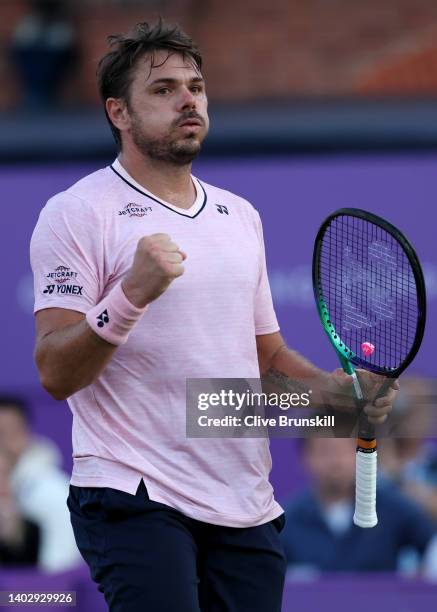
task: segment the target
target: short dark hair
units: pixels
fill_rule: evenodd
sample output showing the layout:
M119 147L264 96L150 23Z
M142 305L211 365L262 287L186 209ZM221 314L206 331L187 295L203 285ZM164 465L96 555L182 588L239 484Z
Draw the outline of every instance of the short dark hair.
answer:
M24 421L29 422L29 411L27 402L21 397L16 396L12 395L0 395L0 412L7 409L11 409L16 412L22 417Z
M117 127L113 124L108 115L105 104L109 97L123 98L129 102L129 91L132 80L132 73L138 59L147 53L152 53L152 69L154 65L154 52L158 50L168 50L169 54L179 53L192 59L199 72L202 65L202 59L197 46L191 38L176 24L170 24L160 18L157 23L151 25L146 22L138 23L129 35L112 35L108 37L108 44L113 48L98 62L97 77L99 92L105 108L105 114L117 144L121 148L121 134Z

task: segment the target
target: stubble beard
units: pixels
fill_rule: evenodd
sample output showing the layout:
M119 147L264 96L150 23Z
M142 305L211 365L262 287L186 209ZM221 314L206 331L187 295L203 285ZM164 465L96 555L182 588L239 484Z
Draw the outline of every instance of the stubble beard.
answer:
M140 122L137 117L133 116L133 120L131 128L131 134L133 142L142 154L150 159L157 160L170 164L178 166L183 166L191 164L194 159L198 156L201 150L201 146L206 134L204 134L200 140L193 135L187 135L181 138L176 138L172 129L166 137L153 139L146 136Z

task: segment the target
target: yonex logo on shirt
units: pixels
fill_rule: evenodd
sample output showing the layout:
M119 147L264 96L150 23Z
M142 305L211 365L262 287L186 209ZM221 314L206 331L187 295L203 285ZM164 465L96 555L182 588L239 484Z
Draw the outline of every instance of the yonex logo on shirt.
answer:
M73 285L66 285L47 285L43 293L49 295L53 294L56 287L56 293L59 294L74 295L78 295L82 296L83 286Z
M106 309L98 316L97 317L97 321L98 321L97 325L100 329L101 328L106 324L109 323L109 316L107 311Z
M225 213L223 214L229 215L229 214L228 210L226 206L216 204L216 207L219 213L221 214Z

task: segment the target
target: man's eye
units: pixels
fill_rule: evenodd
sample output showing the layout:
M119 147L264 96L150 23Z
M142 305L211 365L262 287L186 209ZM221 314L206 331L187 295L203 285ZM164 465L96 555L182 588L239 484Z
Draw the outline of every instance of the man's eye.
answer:
M164 95L170 92L170 89L168 88L161 88L155 93L159 94Z
M192 88L191 86L191 91L195 93L200 93L202 91L202 87L198 86L193 86Z

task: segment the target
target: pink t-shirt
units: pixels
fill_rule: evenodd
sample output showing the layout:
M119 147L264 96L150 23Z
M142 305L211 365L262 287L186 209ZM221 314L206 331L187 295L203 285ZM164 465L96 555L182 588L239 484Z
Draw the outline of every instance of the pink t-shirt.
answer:
M226 526L245 527L264 523L282 514L268 479L271 463L268 440L261 438L190 439L186 437L186 378L259 378L255 336L279 330L273 307L266 270L261 222L258 214L248 202L234 194L193 179L197 194L196 202L187 210L173 206L153 195L136 182L117 161L113 165L93 173L50 200L41 213L31 241L31 261L34 274L35 311L52 307L64 308L85 313L99 302L122 278L131 265L138 240L145 235L167 233L188 255L183 276L175 280L164 294L152 303L131 332L127 343L118 348L104 371L95 382L71 396L68 401L73 414L73 486L113 487L135 495L141 477L145 482L151 499L168 505L197 520Z

